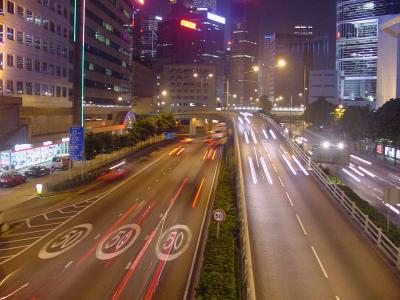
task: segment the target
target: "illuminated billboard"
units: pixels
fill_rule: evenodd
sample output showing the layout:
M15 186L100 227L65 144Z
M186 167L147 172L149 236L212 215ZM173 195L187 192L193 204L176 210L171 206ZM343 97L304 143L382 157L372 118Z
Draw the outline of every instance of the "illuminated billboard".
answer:
M197 24L193 22L186 20L182 19L180 23L181 26L184 27L195 30L197 29Z
M144 0L137 0L137 2L138 2L142 5L144 5Z
M223 24L227 23L226 22L226 19L224 17L208 12L207 14L207 18L210 20Z

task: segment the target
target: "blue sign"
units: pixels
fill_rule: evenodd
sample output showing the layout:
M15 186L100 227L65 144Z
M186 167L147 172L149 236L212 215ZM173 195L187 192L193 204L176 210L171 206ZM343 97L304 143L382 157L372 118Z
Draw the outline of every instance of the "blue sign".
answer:
M84 159L84 128L82 127L71 127L70 130L70 135L69 150L70 158L74 161L83 161Z

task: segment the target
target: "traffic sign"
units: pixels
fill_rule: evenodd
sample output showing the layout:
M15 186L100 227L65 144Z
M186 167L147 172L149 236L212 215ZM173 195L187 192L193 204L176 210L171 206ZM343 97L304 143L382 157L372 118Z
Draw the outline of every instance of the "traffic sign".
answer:
M213 217L215 221L219 222L219 223L224 221L226 216L225 212L221 209L217 209L213 211Z
M70 158L75 161L83 161L84 159L84 128L82 127L71 127L70 130L70 135L69 150Z

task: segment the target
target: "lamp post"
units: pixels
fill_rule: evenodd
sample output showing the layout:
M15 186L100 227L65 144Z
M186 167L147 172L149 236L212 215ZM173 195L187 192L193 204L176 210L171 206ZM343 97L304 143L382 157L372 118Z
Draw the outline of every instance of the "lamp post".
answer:
M193 77L196 78L200 78L200 83L201 95L203 95L203 82L205 78L207 80L214 77L214 74L213 73L209 73L205 75L206 74L200 74L196 72L194 74L193 72Z

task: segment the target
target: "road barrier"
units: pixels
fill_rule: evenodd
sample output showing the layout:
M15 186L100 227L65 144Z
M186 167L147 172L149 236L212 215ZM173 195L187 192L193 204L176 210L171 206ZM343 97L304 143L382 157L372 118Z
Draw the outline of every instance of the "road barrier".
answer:
M239 216L241 221L240 232L241 242L242 264L243 276L242 280L245 292L246 299L256 300L255 286L251 245L248 223L247 208L246 203L244 183L239 141L236 124L235 118L233 118L234 129L235 147L235 157L238 162L237 190Z
M285 134L283 130L275 121L265 114L259 113L259 116L270 124L283 138L283 139L293 151L294 153L298 155L313 172L312 172L319 182L329 193L332 199L333 199L343 207L346 214L352 218L374 243L378 248L390 262L392 264L400 271L400 249L383 233L382 229L377 227L369 218L368 215L364 214L357 206L337 185L332 183L330 179L314 161L295 143Z

